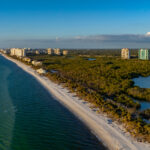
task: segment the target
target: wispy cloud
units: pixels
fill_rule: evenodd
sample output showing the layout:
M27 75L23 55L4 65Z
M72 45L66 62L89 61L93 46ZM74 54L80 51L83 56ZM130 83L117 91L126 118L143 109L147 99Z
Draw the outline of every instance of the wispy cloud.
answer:
M102 35L86 36L77 36L72 39L73 40L80 40L91 41L106 42L142 42L140 43L150 42L150 32L146 33L148 34L142 35L129 34L115 35Z
M150 36L150 32L148 32L147 31L146 36Z
M0 40L0 44L3 45L5 46L3 47L29 47L34 48L43 47L43 48L47 47L51 47L70 48L118 48L127 47L136 48L145 47L150 48L150 32L145 33L147 34L130 34L112 35L96 35L82 36L78 36L66 38L61 37L41 39L18 39Z

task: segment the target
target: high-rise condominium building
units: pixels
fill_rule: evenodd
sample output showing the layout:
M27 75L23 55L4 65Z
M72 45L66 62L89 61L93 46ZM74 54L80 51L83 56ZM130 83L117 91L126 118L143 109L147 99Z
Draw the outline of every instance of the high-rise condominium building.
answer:
M25 49L15 48L11 48L10 50L10 54L11 56L24 57L26 56L26 50Z
M47 54L52 55L54 54L54 50L52 48L48 48L47 50Z
M54 50L54 54L59 55L61 55L61 52L59 48L55 48Z
M130 59L130 50L127 48L123 48L121 51L121 58L126 59Z
M138 55L139 59L146 60L150 60L150 50L148 49L140 49Z

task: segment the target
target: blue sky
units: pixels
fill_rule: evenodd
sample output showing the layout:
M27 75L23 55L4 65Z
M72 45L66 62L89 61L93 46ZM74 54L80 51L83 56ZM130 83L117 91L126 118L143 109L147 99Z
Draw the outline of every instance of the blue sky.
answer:
M72 48L110 48L133 47L150 47L150 37L143 35L150 31L150 0L144 0L143 1L137 0L71 0L8 0L4 0L0 2L0 47L42 47L44 48L49 47ZM117 40L122 37L122 40Z

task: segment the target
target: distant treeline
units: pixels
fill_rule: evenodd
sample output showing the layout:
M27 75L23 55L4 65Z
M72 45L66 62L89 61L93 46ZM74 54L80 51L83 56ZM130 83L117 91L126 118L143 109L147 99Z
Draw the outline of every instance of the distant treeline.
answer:
M107 56L120 56L121 54L121 49L70 49L69 52L69 54L74 55L88 55L92 56L96 55ZM138 55L138 49L130 49L131 55L132 56L137 57Z

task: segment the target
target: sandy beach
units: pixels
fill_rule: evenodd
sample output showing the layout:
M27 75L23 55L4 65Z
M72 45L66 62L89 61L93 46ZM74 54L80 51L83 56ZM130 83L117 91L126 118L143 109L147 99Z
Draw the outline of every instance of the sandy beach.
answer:
M109 149L114 150L150 150L150 144L146 143L141 143L134 140L129 134L124 131L122 127L114 122L109 122L110 119L105 116L106 115L96 113L96 111L95 110L90 108L88 103L76 97L74 93L70 93L66 88L64 88L60 85L54 83L47 78L38 74L38 73L29 66L26 65L19 61L6 56L2 54L5 58L13 62L19 67L36 78L36 79L50 94L54 96L57 101L58 101L66 107L75 115L88 126L93 134L95 134L98 139L104 143Z

